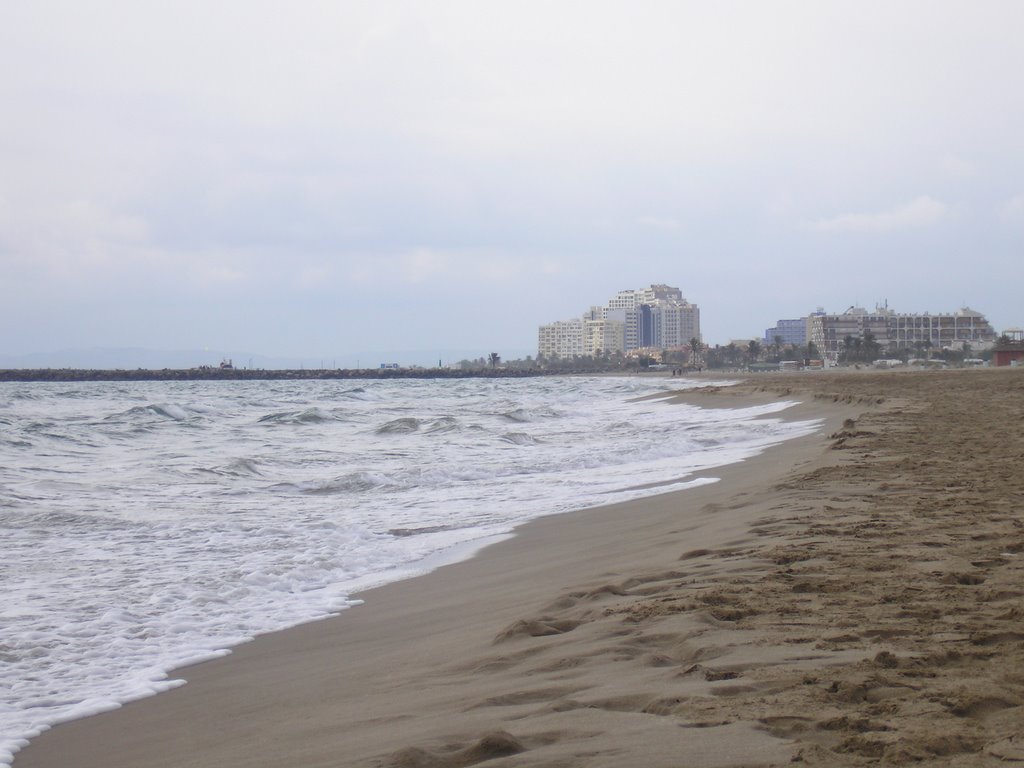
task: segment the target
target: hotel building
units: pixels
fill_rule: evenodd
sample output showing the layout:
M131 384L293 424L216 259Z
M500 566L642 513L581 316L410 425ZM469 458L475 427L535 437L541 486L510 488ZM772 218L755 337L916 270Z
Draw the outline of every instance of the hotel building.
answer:
M872 335L884 351L895 352L904 349L961 349L965 343L976 349L988 347L996 340L997 335L983 314L966 307L954 312L944 313L899 314L886 307L877 307L871 312L859 307L851 307L841 314L816 314L807 318L809 338L827 360L836 361L847 337L864 340L868 333Z
M642 348L663 349L675 349L689 345L691 339L700 337L699 308L685 299L678 288L660 284L645 289L620 291L603 306L593 306L579 318L540 325L538 333L538 355L546 357L570 358L576 356L594 356L603 353L623 353Z

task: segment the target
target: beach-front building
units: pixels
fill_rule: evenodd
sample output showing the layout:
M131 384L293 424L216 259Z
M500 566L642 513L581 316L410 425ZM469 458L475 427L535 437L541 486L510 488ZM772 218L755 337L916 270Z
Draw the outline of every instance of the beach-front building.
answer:
M584 356L600 356L605 353L625 353L625 322L614 317L605 317L601 307L593 307L581 317L547 324L540 326L538 332L538 355L548 358L568 359Z
M838 360L839 355L847 338L858 339L862 341L873 338L880 344L884 344L887 334L888 323L887 316L878 309L870 313L863 308L852 306L840 314L818 314L809 318L809 337L825 360L834 363Z
M863 308L852 306L840 314L815 314L808 318L809 337L826 359L835 363L848 338L864 342L872 338L883 352L895 353L905 349L921 354L930 350L952 349L961 350L966 345L975 350L989 347L996 340L996 333L983 314L967 307L952 312L938 313L897 313L885 306L869 311Z
M779 319L775 326L765 330L764 341L765 345L772 345L776 343L776 339L780 339L782 345L801 347L807 344L807 318L800 318L796 319Z
M663 284L653 284L645 289L620 291L603 306L593 306L578 319L558 321L540 326L538 332L538 355L547 357L595 356L604 353L623 353L643 348L672 349L688 348L692 338L701 339L699 308L684 298L680 289Z
M580 318L569 319L540 326L538 337L538 357L569 359L583 355L584 320Z
M1005 331L992 349L992 364L997 367L1017 365L1024 365L1024 329L1012 328Z

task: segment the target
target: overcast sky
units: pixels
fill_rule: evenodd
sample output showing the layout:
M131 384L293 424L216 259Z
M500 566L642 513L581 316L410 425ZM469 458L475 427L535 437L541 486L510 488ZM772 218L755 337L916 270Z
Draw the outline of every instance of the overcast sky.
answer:
M35 0L0 4L0 353L7 355L68 348L139 347L334 357L405 350L535 351L537 325L577 315L622 289L668 282L701 307L703 336L712 343L761 335L777 319L882 302L899 311L946 311L966 305L986 313L997 329L1024 324L1024 1L654 2L327 1L323 2Z

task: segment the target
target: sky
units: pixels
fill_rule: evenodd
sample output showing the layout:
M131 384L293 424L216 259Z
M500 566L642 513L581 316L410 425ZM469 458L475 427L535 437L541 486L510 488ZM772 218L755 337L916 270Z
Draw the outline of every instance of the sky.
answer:
M211 350L347 362L355 355L535 354L538 325L575 316L620 290L667 282L700 307L703 338L712 344L759 336L778 319L883 303L902 313L977 308L999 329L1024 325L1021 272L1024 260L1024 3L1015 0L803 2L382 0L274 1L35 0L0 4L0 358L73 349Z

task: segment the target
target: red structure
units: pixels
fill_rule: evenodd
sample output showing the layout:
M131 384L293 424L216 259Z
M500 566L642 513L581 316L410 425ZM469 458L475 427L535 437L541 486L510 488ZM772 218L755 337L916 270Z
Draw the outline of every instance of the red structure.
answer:
M993 349L992 361L994 366L1009 366L1015 362L1024 361L1024 330L1013 328L1005 332L1001 339L1006 339L1001 343L997 342Z
M993 366L1009 366L1015 361L1024 361L1024 342L1012 342L998 345L993 348Z

